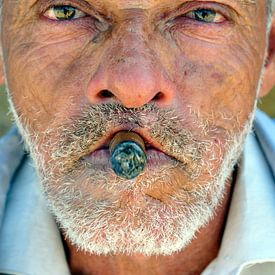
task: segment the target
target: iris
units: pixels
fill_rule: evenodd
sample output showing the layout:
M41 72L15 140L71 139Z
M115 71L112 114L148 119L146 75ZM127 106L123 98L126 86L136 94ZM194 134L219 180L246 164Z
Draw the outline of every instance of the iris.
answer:
M196 20L209 23L214 22L214 21L216 17L216 12L212 10L206 9L198 9L194 11L193 10L193 15Z
M76 14L76 9L74 7L70 6L65 6L66 5L62 6L57 6L53 7L53 11L56 18L56 19L61 20L69 20L73 19Z

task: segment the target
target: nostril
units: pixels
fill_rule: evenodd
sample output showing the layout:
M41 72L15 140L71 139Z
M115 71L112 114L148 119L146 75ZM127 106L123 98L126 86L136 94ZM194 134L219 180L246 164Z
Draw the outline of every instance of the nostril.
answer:
M114 96L109 90L103 89L105 90L101 90L99 93L99 96L102 98L110 98Z
M162 97L163 99L163 95L164 96L162 92L158 92L154 97L153 100L160 100Z

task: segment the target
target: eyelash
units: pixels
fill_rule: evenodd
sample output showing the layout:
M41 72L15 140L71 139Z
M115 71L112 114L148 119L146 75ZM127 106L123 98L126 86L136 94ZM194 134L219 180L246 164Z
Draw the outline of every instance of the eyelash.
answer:
M224 15L219 12L216 12L216 11L212 9L198 8L199 9L192 10L184 14L183 17L199 22L208 24L211 23L216 24L223 23L226 19ZM210 16L212 11L214 14L214 19L219 20L216 22L207 21L207 19L205 19L205 20L197 18L199 15L195 13L198 12L210 12L210 14L209 14Z
M66 5L54 5L46 10L43 14L45 16L50 19L50 20L57 21L70 21L75 20L77 19L86 17L88 14L79 9L72 6ZM56 11L52 10L59 7L70 7L76 10L74 16L80 15L84 15L76 18L70 19L54 19L50 18L51 15L56 17L55 12ZM46 16L47 12L49 14ZM52 13L54 14L51 14Z
M206 24L219 25L227 22L231 22L232 20L231 18L232 14L225 7L221 7L215 3L208 3L204 2L194 3L189 2L184 6L183 11L176 12L178 13L168 20L168 22L172 22L175 20L180 19L191 20L198 24ZM198 10L209 10L221 15L223 18L224 16L224 21L215 23L216 22L209 23L203 22L195 19L189 18L186 15L189 13L197 11Z
M231 12L221 7L215 3L197 2L198 3L188 2L184 6L184 10L181 12L176 12L179 14L174 16L166 22L171 23L176 20L190 20L197 24L203 24L220 25L232 21L230 15L231 17ZM99 21L98 16L94 15L91 11L86 11L90 8L80 7L76 4L72 4L71 1L64 1L59 1L44 9L42 13L43 17L49 20L57 22L62 22L66 24L77 23L71 21L78 21L82 19L89 18L89 17ZM87 16L78 17L80 18L70 19L59 20L57 19L51 19L45 15L46 12L55 7L60 7L62 6L69 6L84 13ZM215 12L218 15L220 15L225 19L220 22L207 22L203 20L199 20L185 16L189 13L194 12L200 10L207 10ZM54 0L50 1L54 3Z
M98 20L100 16L91 8L89 4L84 1L82 1L78 4L79 3L73 3L70 1L63 0L59 1L51 0L50 3L46 3L44 7L43 6L39 13L41 17L43 17L47 18L45 15L46 12L55 7L69 6L86 14L85 18L86 17L92 17L97 20ZM71 20L63 20L64 23L66 23L66 21L76 21L78 18ZM52 21L61 21L59 20L53 20L52 18ZM85 17L82 17L78 19L81 19Z

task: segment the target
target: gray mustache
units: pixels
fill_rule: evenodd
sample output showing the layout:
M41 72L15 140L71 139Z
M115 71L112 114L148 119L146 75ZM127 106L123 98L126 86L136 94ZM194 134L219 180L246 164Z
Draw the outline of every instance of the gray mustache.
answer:
M178 115L174 110L168 109L160 109L154 104L149 104L139 108L128 109L116 103L109 103L95 106L87 106L81 110L81 115L69 118L69 122L53 130L57 136L57 141L54 147L57 149L54 153L54 159L66 158L77 159L89 153L89 149L99 141L115 127L126 126L131 130L139 128L145 128L151 137L163 146L164 152L176 159L184 163L192 161L196 161L200 159L205 143L198 140L190 130L186 128L186 121Z

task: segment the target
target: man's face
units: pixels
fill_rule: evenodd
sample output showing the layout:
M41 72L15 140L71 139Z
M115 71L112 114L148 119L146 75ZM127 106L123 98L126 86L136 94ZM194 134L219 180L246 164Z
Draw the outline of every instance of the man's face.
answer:
M222 196L226 179L230 174L240 154L240 147L249 129L266 48L266 1L244 1L228 0L202 1L141 0L137 1L115 0L68 0L65 5L57 0L20 0L3 2L2 42L7 82L19 126L38 168L44 191L53 212L73 243L85 250L98 254L112 252L123 253L168 254L181 249L191 240L197 230L209 220ZM108 145L114 134L122 129L139 133L146 142L148 164L143 173L133 180L120 179L110 168Z

